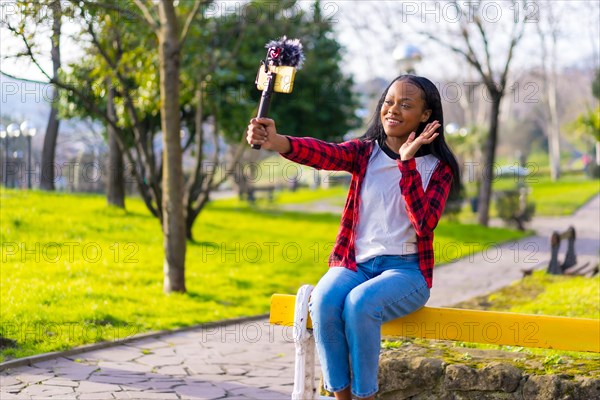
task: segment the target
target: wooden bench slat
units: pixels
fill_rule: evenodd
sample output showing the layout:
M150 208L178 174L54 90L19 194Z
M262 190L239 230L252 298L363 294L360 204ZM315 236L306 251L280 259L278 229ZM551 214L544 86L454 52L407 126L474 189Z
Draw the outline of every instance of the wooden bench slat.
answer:
M382 335L413 337L431 339L452 340L481 343L578 351L600 352L600 320L502 312L430 307L425 307L417 312L384 324L382 328ZM274 294L271 299L270 323L275 325L294 326L295 295ZM309 316L308 327L313 327Z

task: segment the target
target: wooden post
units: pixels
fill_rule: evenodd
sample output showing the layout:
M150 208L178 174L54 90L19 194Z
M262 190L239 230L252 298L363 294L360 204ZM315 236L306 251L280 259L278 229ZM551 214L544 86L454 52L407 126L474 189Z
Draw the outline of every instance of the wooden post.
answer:
M563 272L570 267L574 266L577 262L574 246L576 236L575 231L573 226L570 226L567 231L568 246L564 261L561 267Z
M577 263L574 245L576 236L574 227L570 226L565 232L559 234L558 232L554 231L551 237L551 259L547 271L550 274L563 274L566 269L575 265ZM567 251L563 263L559 265L558 256L560 248L560 243L562 239L568 239Z
M296 298L294 314L294 340L296 353L295 362L295 371L294 386L292 394L292 400L312 400L316 399L315 375L315 341L311 330L307 330L308 314L308 304L311 293L313 289L313 285L304 285L298 291Z

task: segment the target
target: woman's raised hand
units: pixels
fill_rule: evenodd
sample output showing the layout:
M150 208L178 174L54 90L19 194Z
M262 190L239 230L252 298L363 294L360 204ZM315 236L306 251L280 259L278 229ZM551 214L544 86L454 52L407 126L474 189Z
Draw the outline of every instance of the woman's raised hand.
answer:
M432 143L439 134L437 130L441 125L437 120L428 124L420 135L417 138L415 132L411 133L405 143L400 147L399 151L401 160L407 160L413 158L419 149L423 144L428 144Z

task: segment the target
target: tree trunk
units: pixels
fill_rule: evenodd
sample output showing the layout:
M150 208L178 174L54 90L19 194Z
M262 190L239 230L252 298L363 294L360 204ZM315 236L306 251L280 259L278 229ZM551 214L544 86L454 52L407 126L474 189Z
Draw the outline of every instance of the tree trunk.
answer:
M163 177L162 181L163 193L162 203L163 215L163 245L165 254L164 263L164 289L165 293L174 292L185 292L185 267L186 235L183 196L184 183L182 165L182 150L180 140L179 78L180 66L180 46L178 34L178 26L173 2L165 0L157 3L160 25L158 36L159 46L160 92L161 104L161 117L163 145Z
M492 195L492 184L494 171L495 155L497 141L498 125L499 120L500 106L502 95L497 89L488 87L492 98L489 133L484 147L483 164L481 183L479 194L478 211L478 221L480 225L488 226L489 222L489 212Z
M125 208L125 193L124 170L123 155L117 139L117 133L110 123L107 127L109 147L109 162L107 186L107 204L121 208ZM107 114L110 119L116 120L116 115L114 101L115 91L111 83L107 80L108 91L107 102Z
M52 92L51 110L45 134L42 153L40 187L42 190L53 191L55 188L55 152L59 126L58 111L58 88L54 86ZM62 14L60 1L57 1L52 4L53 20L53 26L51 55L53 67L53 78L57 78L61 64L60 57L60 46L61 18Z
M552 48L551 52L550 73L548 77L546 85L547 89L547 93L549 120L548 123L550 163L551 171L551 181L557 181L560 177L560 125L558 113L557 97L557 77L556 66L557 54L556 56L557 38L555 32L553 32L553 40L551 44Z

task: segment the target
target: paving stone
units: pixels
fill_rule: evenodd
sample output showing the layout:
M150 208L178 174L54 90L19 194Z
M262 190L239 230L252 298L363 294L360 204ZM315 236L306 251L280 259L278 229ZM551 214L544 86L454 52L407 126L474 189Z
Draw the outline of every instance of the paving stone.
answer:
M157 366L156 371L161 374L173 376L188 376L188 373L186 369L182 366L165 366L163 367L158 367Z
M191 378L203 381L215 383L222 382L237 382L237 380L245 376L235 376L224 374L217 375L207 374L200 375L192 375L187 378Z
M31 396L26 399L33 400L77 400L77 394L73 393L74 394L63 395L65 394L54 396Z
M184 380L152 380L144 384L147 387L152 390L159 391L172 390L175 386L179 386L185 384L186 384Z
M113 348L97 350L95 351L84 353L78 356L78 359L85 360L107 360L115 362L124 362L134 360L139 357L143 355L142 350L133 348L131 349L123 346L113 347Z
M183 363L185 359L180 356L163 356L151 354L147 355L143 355L138 358L135 362L156 367L158 366L179 365Z
M40 369L50 369L50 370L55 366L64 363L66 363L73 362L67 358L61 357L60 358L43 361L34 364L32 367Z
M169 345L183 345L198 342L198 334L196 333L193 334L189 332L183 332L181 333L176 333L169 336L163 339Z
M36 384L42 382L51 378L55 376L54 375L50 373L46 372L45 374L40 374L20 373L14 377L21 382L27 384Z
M147 391L126 391L122 392L117 392L112 394L117 399L124 399L131 400L129 399L142 400L151 400L155 399L160 400L177 400L180 398L174 393L153 392Z
M13 376L17 374L30 375L47 375L51 373L47 369L43 369L37 368L30 366L25 366L23 367L16 368L9 370L11 375Z
M77 381L72 380L68 379L55 377L48 380L44 381L44 385L63 386L73 387L77 387L80 383Z
M98 367L98 368L92 375L92 377L101 376L111 376L129 378L142 378L149 379L152 377L147 375L150 373L143 371L131 371L120 369L115 369Z
M238 389L231 390L230 393L235 396L244 396L252 399L269 400L275 400L290 399L286 393L282 393L269 390L262 390L258 388L249 386L247 387L242 387Z
M226 368L226 375L233 376L239 376L244 375L248 373L248 368L243 368L233 367L231 368Z
M140 390L149 391L164 391L167 387L167 389L176 385L184 383L184 380L178 380L164 381L159 379L155 380L150 379L143 382L133 384L125 385L120 386L125 390L131 390L136 391ZM161 382L172 382L168 383L161 384Z
M175 353L185 355L204 354L213 350L213 347L209 348L204 347L199 343L192 343L190 344L180 344L171 348Z
M290 363L289 361L284 362L270 361L263 361L265 362L255 363L251 363L252 367L258 367L262 369L277 370L293 370L294 366L294 362ZM294 361L296 360L291 360Z
M211 383L217 387L222 389L228 392L235 389L239 389L240 387L245 386L238 382L232 381L231 380L227 381L220 382L216 382L212 380L206 380Z
M162 337L164 338L145 339L132 341L127 343L124 347L129 347L136 348L141 350L146 349L151 349L167 348L172 346L167 342L167 337Z
M115 370L119 371L140 372L152 372L153 367L146 365L140 364L133 362L125 363L127 362L121 362L99 361L98 366L103 370Z
M287 371L277 370L264 369L256 368L250 368L246 376L251 377L277 377L284 376L284 372L286 372Z
M22 391L27 385L23 383L16 384L18 385L4 386L0 385L1 392L0 393L18 393ZM2 398L0 395L0 399Z
M162 348L147 349L145 349L149 351L149 355L161 356L168 357L181 356L180 355L176 353L176 347L160 347ZM181 355L182 359L184 355Z
M3 391L1 392L0 393L0 399L5 400L21 400L28 399L31 397L24 397L23 395L19 395L10 393L7 393Z
M276 392L279 392L287 394L290 398L293 390L293 383L292 381L289 385L275 386L270 386L268 390ZM315 380L317 383L317 388L319 385L319 380Z
M230 357L229 358L218 355L218 356L204 358L208 365L230 365L241 366L249 364L249 360L244 360L234 359Z
M267 387L279 385L279 386L288 384L293 381L293 376L288 377L269 377L267 380L263 377L240 377L239 382L245 385L256 387L266 388Z
M207 374L216 375L220 375L225 373L221 367L217 365L211 365L191 363L188 363L186 366L192 373L198 375Z
M111 393L84 393L79 395L78 400L102 400L113 399L113 397Z
M227 396L226 399L229 400L247 400L251 399L250 397L242 396ZM253 398L252 400L254 400Z
M4 387L9 386L21 384L21 382L17 380L14 376L0 375L0 387Z
M31 385L22 390L20 394L31 396L48 397L60 395L62 396L74 393L73 387L59 386L51 386L42 384L38 385L35 385Z
M188 399L202 399L209 400L222 398L228 393L222 388L217 387L210 383L192 383L176 387L174 391L183 398Z
M128 400L132 399L131 394L132 393L134 393L133 391L125 391L125 390L121 392L116 392L112 393L112 396L116 399L121 400L125 399ZM135 393L141 393L143 392L136 391Z
M77 380L86 380L94 371L98 370L98 366L94 365L89 365L77 363L72 363L68 364L62 364L54 368L55 375L66 378L64 379Z
M90 381L98 383L103 383L119 385L125 384L126 385L131 385L149 380L142 375L130 376L108 375L98 375L94 374L90 379Z
M82 381L77 389L77 393L92 393L105 392L120 391L121 387L118 385L105 383L101 383L88 381Z

